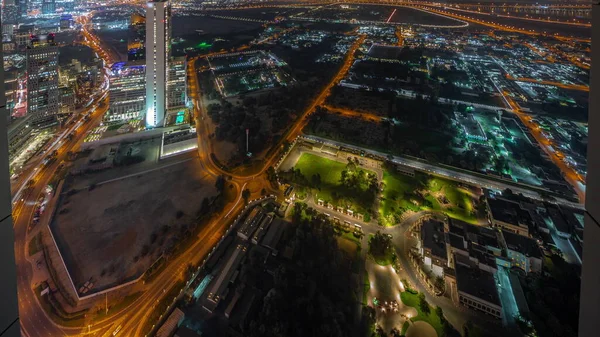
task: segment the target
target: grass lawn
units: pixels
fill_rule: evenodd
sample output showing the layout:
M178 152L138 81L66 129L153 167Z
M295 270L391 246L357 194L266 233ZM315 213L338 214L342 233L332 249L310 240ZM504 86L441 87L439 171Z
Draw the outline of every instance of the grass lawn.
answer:
M360 238L356 237L353 232L348 232L342 231L341 237L347 240L351 241L355 243L356 243L360 248L361 244Z
M303 153L294 167L295 169L300 171L307 180L311 181L313 175L320 175L321 179L320 190L316 189L313 190L314 201L321 199L332 204L346 207L348 203L351 204L351 208L359 212L364 214L366 210L372 208L372 204L359 194L362 192L367 193L367 186L360 186L360 192L348 188L341 184L342 171L346 170L346 164L320 156L308 153ZM374 174L374 172L359 168L367 174Z
M406 331L407 331L410 325L411 324L407 321L405 321L402 326L401 329L401 334L402 336L406 335Z
M384 225L389 226L395 225L398 221L401 214L405 211L416 211L429 210L442 212L451 217L473 224L477 223L477 218L472 214L473 210L472 203L478 197L470 191L460 186L456 182L446 179L428 176L424 174L417 173L414 178L395 172L391 172L385 171L384 178L385 188L383 192L383 199L380 205L379 214ZM447 202L445 206L432 194L441 194L446 197ZM419 196L416 192L420 190L423 192L423 196Z
M356 256L358 251L358 247L359 247L357 243L353 241L345 239L344 237L337 237L338 247L343 251L348 254L349 257L353 260L354 260Z
M413 194L421 185L421 183L417 177L414 178L395 172L384 171L383 180L384 184L383 199L380 204L379 214L385 225L390 226L395 224L394 213L397 213L401 209L416 211L418 211L419 207L406 198L404 194Z
M414 294L405 291L401 293L401 299L404 304L408 306L414 307L417 311L417 316L411 318L412 322L420 321L424 321L432 325L432 326L436 331L438 336L442 336L443 330L442 324L440 318L436 313L434 307L430 305L430 312L428 315L422 312L420 308L418 294Z

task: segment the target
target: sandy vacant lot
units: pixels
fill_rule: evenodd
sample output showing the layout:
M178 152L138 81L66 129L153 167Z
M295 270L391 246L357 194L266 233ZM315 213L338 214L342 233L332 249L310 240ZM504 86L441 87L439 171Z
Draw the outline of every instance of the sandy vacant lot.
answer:
M215 195L214 179L205 175L199 166L198 158L147 173L100 185L91 190L83 189L72 195L63 194L51 227L73 281L78 289L91 278L94 290L102 289L136 278L144 272L169 246L173 246L187 226L194 222L203 198ZM71 190L67 185L62 191Z

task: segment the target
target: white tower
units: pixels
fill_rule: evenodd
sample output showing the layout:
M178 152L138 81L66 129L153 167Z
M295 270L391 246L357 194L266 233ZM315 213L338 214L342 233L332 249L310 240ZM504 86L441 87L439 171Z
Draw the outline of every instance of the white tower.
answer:
M171 10L169 0L154 0L147 3L146 14L146 39L145 43L146 49L146 127L151 128L163 126L165 117L166 103L166 88L168 68L168 62L170 50L170 30Z

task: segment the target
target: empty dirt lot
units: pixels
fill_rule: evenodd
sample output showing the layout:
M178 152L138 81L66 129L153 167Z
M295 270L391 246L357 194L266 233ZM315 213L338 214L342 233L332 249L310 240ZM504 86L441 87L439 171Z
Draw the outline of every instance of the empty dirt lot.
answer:
M137 278L162 254L163 250L173 246L188 226L194 222L203 198L217 195L213 178L205 175L199 166L198 157L185 162L146 173L99 185L92 189L83 189L73 194L64 192L70 190L69 186L65 187L51 227L53 233L77 290L90 279L94 283L91 292L103 289ZM75 185L76 181L69 185Z

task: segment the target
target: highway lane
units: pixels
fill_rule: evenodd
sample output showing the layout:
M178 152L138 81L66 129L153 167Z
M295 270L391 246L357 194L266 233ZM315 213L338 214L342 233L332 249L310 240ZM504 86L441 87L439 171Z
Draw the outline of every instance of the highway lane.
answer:
M59 327L55 324L41 306L38 301L31 281L33 273L33 268L27 259L28 237L27 230L36 207L36 202L42 194L47 185L53 177L62 161L66 159L67 152L77 149L85 138L86 132L99 124L106 110L106 108L98 110L91 115L91 120L81 126L81 131L71 140L66 142L58 151L56 160L45 167L38 170L35 178L35 182L23 195L23 201L19 200L14 206L13 216L15 235L15 252L18 278L17 283L19 302L19 309L21 326L23 331L32 337L37 336L64 336L68 334L76 334L80 332L80 328Z

